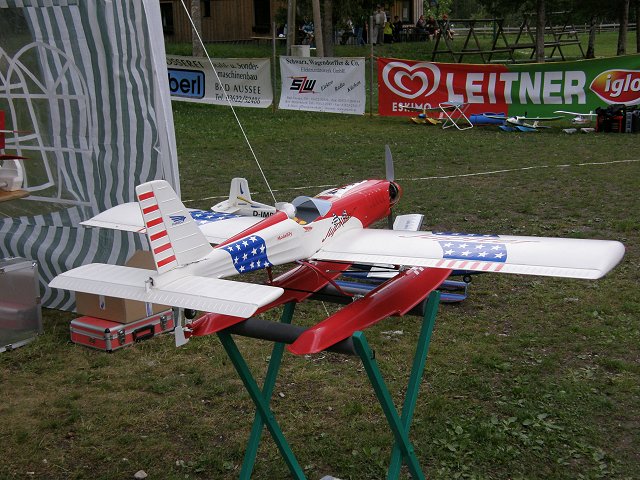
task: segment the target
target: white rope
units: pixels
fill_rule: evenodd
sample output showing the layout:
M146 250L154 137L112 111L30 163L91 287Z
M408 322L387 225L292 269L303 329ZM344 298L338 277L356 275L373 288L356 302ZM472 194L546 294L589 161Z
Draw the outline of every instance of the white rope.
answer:
M529 166L512 169L505 169L481 172L462 174L424 177L406 178L396 179L399 181L414 181L437 180L442 180L478 176L485 176L537 169L554 168L565 168L587 166L604 166L614 164L640 162L640 159L627 159L623 160L600 162L586 162L573 164L547 165ZM335 183L328 185L310 185L306 186L290 187L274 191L278 192L282 191L301 190L336 187ZM189 200L183 200L184 203L206 201L221 198L227 198L227 196L214 196L197 199ZM261 192L253 192L258 195Z
M274 192L271 188L267 179L243 127L237 115L233 105L225 89L223 88L224 95L227 102L243 135L243 136L256 163L268 189L275 203L277 203ZM222 82L214 65L206 49L202 39L186 6L184 0L180 0L182 5L201 46L202 47L219 84L222 85Z

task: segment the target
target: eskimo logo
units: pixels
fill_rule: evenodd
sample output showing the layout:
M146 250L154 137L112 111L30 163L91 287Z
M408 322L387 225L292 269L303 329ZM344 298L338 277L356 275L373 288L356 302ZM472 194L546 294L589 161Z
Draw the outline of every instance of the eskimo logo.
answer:
M619 103L629 105L640 104L640 71L636 70L620 70L609 70L601 73L591 82L590 89L604 101L610 104Z
M185 216L170 216L170 218L172 221L172 226L179 225L185 222L186 218Z
M292 77L292 82L289 90L296 90L300 93L313 93L313 89L316 83L316 80L308 79L308 77Z
M382 78L384 83L392 92L401 97L408 99L414 99L421 96L427 97L433 93L439 85L440 79L440 70L436 65L426 62L417 63L412 66L400 61L393 61L384 66L382 73Z

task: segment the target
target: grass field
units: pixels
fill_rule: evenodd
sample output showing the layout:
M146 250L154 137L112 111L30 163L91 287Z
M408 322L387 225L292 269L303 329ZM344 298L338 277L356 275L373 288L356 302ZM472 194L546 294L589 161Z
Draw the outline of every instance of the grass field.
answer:
M627 245L623 262L603 280L585 281L506 275L479 275L470 286L470 298L458 305L441 305L410 436L429 479L637 479L640 462L640 197L640 159L637 135L565 135L557 128L535 134L507 134L488 127L460 132L414 125L401 118L335 115L300 112L242 109L237 112L279 202L354 180L384 175L384 144L392 146L398 180L405 189L397 213L424 212L426 229L457 231L615 239ZM216 337L198 338L177 350L169 334L108 355L69 343L69 313L44 311L44 334L29 346L0 355L0 444L3 450L0 478L99 479L131 478L141 468L153 479L236 479L255 410ZM298 358L286 353L271 406L309 479L331 474L344 479L364 480L385 478L392 437L359 361L331 353ZM231 176L246 176L257 201L272 202L228 108L175 103L174 109L183 198L189 206L207 208L227 195ZM420 325L416 317L390 318L365 332L396 401L400 406ZM270 437L264 435L253 479L288 479L288 471ZM258 378L262 378L272 345L239 337L238 344ZM296 309L294 323L311 326L339 307L309 301Z

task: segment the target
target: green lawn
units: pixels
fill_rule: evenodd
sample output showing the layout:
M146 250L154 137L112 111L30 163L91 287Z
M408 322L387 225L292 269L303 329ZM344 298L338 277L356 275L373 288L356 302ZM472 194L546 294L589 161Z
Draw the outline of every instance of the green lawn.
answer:
M429 479L636 479L640 460L640 217L638 136L614 134L566 135L557 128L534 134L507 134L492 128L476 128L463 132L409 124L405 118L336 115L305 112L242 109L236 110L279 202L304 194L315 194L324 186L384 175L384 144L392 146L397 177L405 192L397 213L423 212L426 229L494 233L616 239L626 244L627 252L621 264L603 280L585 281L510 275L477 276L469 287L470 298L459 305L441 305L410 436ZM154 479L237 479L254 408L216 337L193 339L186 347L175 349L172 336L159 337L109 355L71 344L68 329L71 314L44 310L45 333L29 346L0 355L1 479L34 478L59 479L130 478L142 468ZM332 354L297 357L286 353L271 406L309 479L331 474L344 479L384 479L392 438L359 360ZM175 102L174 111L183 197L190 206L207 208L227 195L231 176L246 176L257 201L272 202L229 109ZM420 323L415 317L389 318L366 331L393 395L400 406ZM287 479L287 468L267 434L260 448L252 479ZM242 338L237 342L258 378L262 378L271 351L268 343ZM311 326L340 307L309 302L297 307L294 323ZM397 50L397 57L415 58L414 52Z

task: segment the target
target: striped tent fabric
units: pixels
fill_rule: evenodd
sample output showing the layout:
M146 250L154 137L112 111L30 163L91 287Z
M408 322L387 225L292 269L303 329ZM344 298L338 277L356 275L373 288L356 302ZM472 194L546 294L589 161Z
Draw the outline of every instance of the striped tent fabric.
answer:
M179 194L179 180L160 13L158 1L100 0L0 0L0 27L5 35L0 36L0 110L5 112L7 128L20 131L6 136L6 149L29 158L24 161L25 177L23 188L30 194L27 198L0 203L0 258L19 256L38 261L41 279L42 305L54 308L73 309L74 296L68 292L49 289L46 285L58 273L89 262L124 263L136 249L146 247L146 239L136 234L88 229L78 223L120 203L135 201L135 185L154 179L166 179Z

